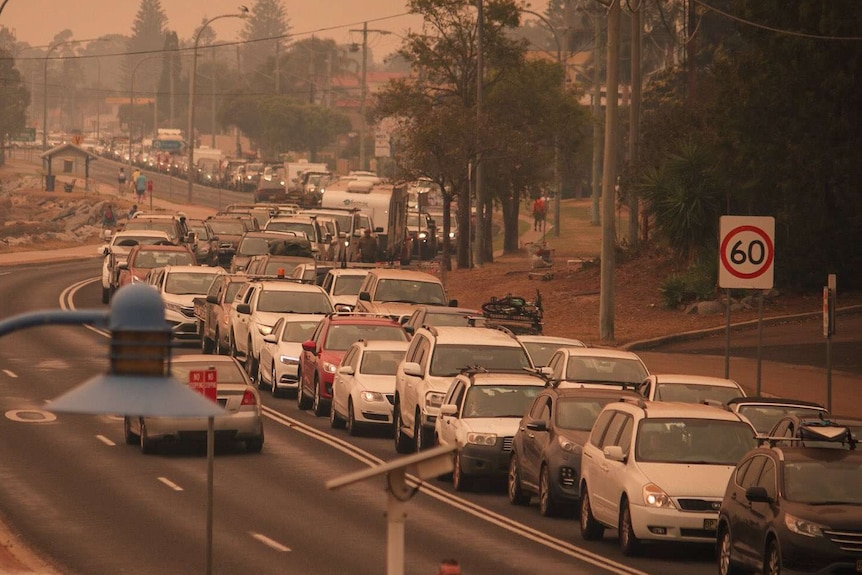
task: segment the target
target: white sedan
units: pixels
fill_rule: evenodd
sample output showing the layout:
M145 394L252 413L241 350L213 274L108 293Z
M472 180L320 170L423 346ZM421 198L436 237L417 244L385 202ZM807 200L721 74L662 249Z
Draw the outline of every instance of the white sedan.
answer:
M281 317L277 320L269 334L263 337L263 343L260 350L259 387L269 386L273 397L278 397L285 392L295 394L298 387L298 375L299 361L303 342L309 340L320 322L323 316L319 314L308 315L304 314L289 314Z
M330 417L330 423L333 428L346 427L350 435L357 435L360 426L391 426L393 422L393 407L395 387L395 375L398 365L403 359L409 345L408 341L372 340L360 340L350 346L334 376Z

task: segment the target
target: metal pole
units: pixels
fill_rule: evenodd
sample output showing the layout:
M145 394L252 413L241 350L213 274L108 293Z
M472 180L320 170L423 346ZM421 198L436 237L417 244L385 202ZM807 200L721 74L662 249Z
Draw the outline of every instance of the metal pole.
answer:
M101 94L101 69L100 58L96 57L97 67L97 108L96 131L96 141L98 146L100 140L100 134Z
M762 348L763 326L763 309L764 297L762 289L759 294L758 305L758 326L757 349L756 383L756 395L761 396L762 380L761 376L762 370ZM728 301L728 309L729 307L729 299Z
M207 493L206 512L207 516L206 520L207 524L206 541L206 574L211 575L213 571L213 512L214 490L214 417L208 417L207 426Z
M726 320L725 333L725 364L724 377L729 379L730 367L730 319L731 315L730 308L730 289L728 288L725 292L725 316Z
M368 33L367 22L363 22L363 29L362 59L361 80L360 124L359 161L359 170L366 170L366 143L365 145L367 127L366 122L367 74L367 35Z
M474 258L473 265L481 268L485 261L485 256L483 244L485 229L484 212L485 204L484 199L481 151L479 151L476 159L475 174L476 217L473 248ZM484 33L484 0L477 0L477 88L476 105L477 135L481 125L483 101L484 97L483 91L484 61L483 55L484 45L483 39Z

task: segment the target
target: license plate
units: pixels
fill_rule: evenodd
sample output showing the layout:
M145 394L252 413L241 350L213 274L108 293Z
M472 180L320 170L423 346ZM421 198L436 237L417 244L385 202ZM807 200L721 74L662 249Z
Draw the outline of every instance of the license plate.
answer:
M715 531L717 528L717 519L704 519L703 525L703 529L709 531Z

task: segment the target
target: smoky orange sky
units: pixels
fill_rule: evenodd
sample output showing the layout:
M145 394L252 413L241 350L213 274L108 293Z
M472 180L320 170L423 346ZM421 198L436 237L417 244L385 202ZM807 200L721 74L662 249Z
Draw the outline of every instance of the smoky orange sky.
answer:
M376 60L380 60L400 45L400 37L409 29L417 30L421 29L421 18L407 14L406 2L402 0L282 0L295 40L313 36L331 38L340 43L352 42L361 43L362 35L354 30L362 28L362 23L368 21L368 29L388 31L392 34L369 34L369 44ZM69 28L76 39L85 40L112 33L129 34L140 4L139 0L9 0L0 17L0 24L14 30L18 40L28 42L31 46L49 45L57 33ZM253 8L254 0L161 0L161 5L168 19L168 28L177 32L180 38L188 40L204 19L223 14L237 12L241 3ZM217 35L222 41L234 38L243 25L239 19L223 19L211 24ZM547 7L547 0L534 0L529 8L542 13Z

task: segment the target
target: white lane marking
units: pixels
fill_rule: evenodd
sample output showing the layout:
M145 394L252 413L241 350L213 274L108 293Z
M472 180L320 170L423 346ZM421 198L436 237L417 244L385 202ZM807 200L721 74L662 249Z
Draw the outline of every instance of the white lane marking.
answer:
M183 488L164 477L158 477L158 480L170 488L175 491L183 491Z
M51 422L56 420L56 415L47 411L36 409L20 409L6 411L4 416L13 421L29 423L42 423Z
M288 552L292 551L290 548L283 545L264 535L257 533L253 532L249 532L252 537L257 540L264 544L273 549L280 552Z
M103 443L108 446L117 446L115 445L117 444L107 437L103 435L96 435L96 438Z
M6 375L11 378L16 378L19 376L12 371L7 369L3 369L2 372Z

